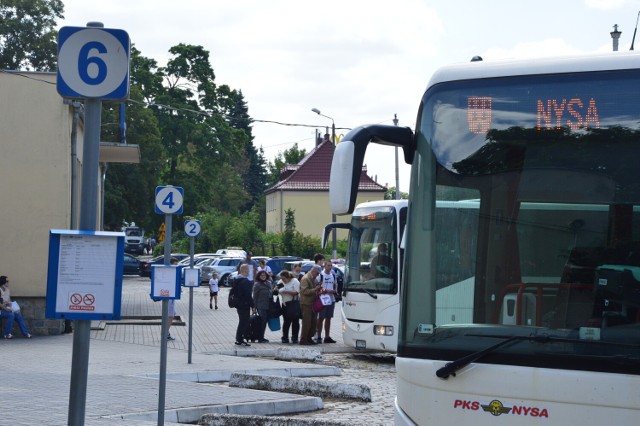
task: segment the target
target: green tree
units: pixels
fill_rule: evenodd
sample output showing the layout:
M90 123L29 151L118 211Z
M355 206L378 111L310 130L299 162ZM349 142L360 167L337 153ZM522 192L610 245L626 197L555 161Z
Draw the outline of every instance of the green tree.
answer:
M242 210L248 210L261 201L264 197L264 190L266 189L267 181L266 162L263 149L257 150L253 144L254 139L251 128L253 121L248 113L248 107L241 90L232 90L226 85L221 85L218 89L218 99L220 111L226 118L230 126L235 129L241 130L248 136L244 148L244 157L247 161L247 165L243 172L244 188L249 195L250 199Z
M200 46L180 44L169 49L172 56L166 67L159 69L164 81L164 90L154 99L159 108L154 111L160 124L163 145L168 151L168 165L161 179L172 184L189 188L190 203L185 205L185 214L191 215L214 208L232 212L239 212L249 199L244 179L248 163L245 153L246 144L250 137L244 129L235 129L229 123L224 113L227 107L220 99L214 80L215 75L209 61L209 53Z
M384 199L387 200L394 200L395 198L396 192L396 188L394 187L388 187L385 193ZM401 190L400 194L400 198L403 199L408 199L410 195L406 192L402 192Z
M153 59L142 56L141 52L133 45L131 47L130 70L130 83L131 87L137 87L142 100L146 102L152 102L160 94L164 91L163 82L163 78L159 71L157 62Z
M296 227L295 222L295 211L289 208L285 212L285 228L282 240L283 248L286 253L293 253L293 239L294 241Z
M269 173L268 182L269 186L275 185L280 179L280 171L287 165L294 165L299 163L303 159L306 154L306 150L299 148L297 142L290 148L283 151L285 152L278 152L278 155L275 157L273 162L268 164Z
M155 60L142 56L138 50L132 47L131 72L131 95L127 108L127 142L141 146L141 165L108 165L105 200L105 223L117 227L122 220L135 221L148 230L155 229L160 225L161 217L153 213L154 186L171 184L185 188L184 216L193 217L206 213L238 215L243 211L259 229L264 229L264 193L266 178L264 153L255 149L251 129L251 119L241 91L235 91L224 85L217 87L213 70L209 62L209 52L199 46L180 44L169 49L171 56L166 67L158 67ZM228 245L239 245L261 240L258 234L240 236L239 231L234 230L234 237L243 241L229 241L228 233L234 223L230 218L224 225L225 231L203 241L210 246L207 251ZM102 140L119 141L119 104L104 104L103 115Z
M126 136L127 143L138 145L140 150L140 164L109 164L105 176L104 223L107 228L118 229L123 221L134 221L140 226L144 228L147 235L155 232L162 220L162 216L154 213L154 189L159 183L159 177L166 166L166 152L161 143L158 121L151 110L143 104L148 95L161 89L161 80L156 77L157 67L154 60L142 56L138 50L132 47L130 71L131 75L131 84L129 100L125 110ZM112 102L103 102L102 114L101 141L122 142L123 133L120 128L120 103Z
M158 183L158 170L162 170L165 164L166 154L160 142L160 135L156 119L151 111L140 104L131 103L126 107L127 143L138 145L140 150L140 164L109 164L106 173L105 185L104 218L105 226L116 230L123 221L134 221L145 229L147 234L159 226L162 217L154 213L154 190ZM103 123L101 135L101 140L115 142L120 141L119 117L120 113L120 104L114 103L103 103ZM137 98L141 96L137 87L131 87L131 98Z
M3 0L0 4L0 69L9 69L13 70L28 69L43 71L50 71L55 69L57 64L57 42L56 19L63 19L64 6L61 0Z
M245 154L248 161L248 165L245 175L245 188L251 198L250 201L250 206L254 205L264 198L264 193L267 183L266 160L264 156L264 152L262 148L258 150L254 147L251 125L252 121L248 113L248 107L241 91L233 91L232 96L233 102L232 106L227 114L227 117L232 127L243 130L248 135L248 139L245 145Z

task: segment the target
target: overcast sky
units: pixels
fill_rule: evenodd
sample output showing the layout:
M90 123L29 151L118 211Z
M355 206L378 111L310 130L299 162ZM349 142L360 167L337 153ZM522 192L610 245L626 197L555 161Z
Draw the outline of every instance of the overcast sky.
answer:
M311 107L334 119L337 128L349 128L372 123L392 124L394 114L398 115L399 125L414 128L420 99L433 72L443 65L468 61L477 54L487 61L509 58L527 58L611 51L613 24L619 24L621 50L629 50L640 7L640 0L538 0L534 2L511 0L324 0L320 1L264 0L65 0L65 19L60 26L85 26L88 21L101 21L105 27L125 30L142 54L165 64L169 48L179 43L201 45L209 51L217 82L242 91L253 119L300 125L316 125L322 132L332 121L312 112ZM308 151L314 147L315 128L256 122L253 127L256 147L262 146L268 160L295 143ZM381 147L370 151L365 159L370 175L377 177L379 183L395 186L394 148ZM408 191L408 166L403 165L401 154L400 189ZM349 131L338 129L338 135Z

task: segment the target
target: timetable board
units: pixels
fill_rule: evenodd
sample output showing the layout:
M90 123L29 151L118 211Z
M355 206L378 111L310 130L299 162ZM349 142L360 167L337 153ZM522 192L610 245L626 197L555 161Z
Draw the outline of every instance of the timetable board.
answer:
M58 319L120 319L123 272L124 233L116 232L105 232L62 230L50 230L47 286L46 317Z

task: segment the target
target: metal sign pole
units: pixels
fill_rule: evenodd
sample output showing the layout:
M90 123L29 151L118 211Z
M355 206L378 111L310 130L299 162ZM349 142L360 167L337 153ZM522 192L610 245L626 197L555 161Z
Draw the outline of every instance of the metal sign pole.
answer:
M83 161L80 222L79 226L80 230L96 230L97 218L98 186L99 142L101 123L101 100L87 99L85 103L85 122L83 148ZM68 417L68 425L78 426L84 425L86 401L89 355L91 320L74 320L74 327Z
M193 287L189 286L189 310L188 345L188 363L191 364L192 362L192 335L193 313ZM195 241L195 237L190 237L190 256L191 258L190 263L190 267L193 268L194 264ZM186 280L186 274L185 277Z
M160 338L161 342L160 365L158 402L158 426L164 425L165 398L166 390L167 351L167 337L169 332L168 317L168 299L162 299L162 317L161 334ZM164 258L164 265L170 265L171 255L172 214L165 214L165 235Z
M130 39L125 31L113 29L105 29L101 22L89 22L85 27L62 27L58 33L58 61L56 87L61 97L85 99L85 109L80 220L79 231L96 231L98 225L97 208L99 200L99 150L101 123L101 110L102 100L120 100L128 98L129 87ZM74 332L68 415L68 425L84 425L89 357L90 329L90 319L79 319L74 321Z

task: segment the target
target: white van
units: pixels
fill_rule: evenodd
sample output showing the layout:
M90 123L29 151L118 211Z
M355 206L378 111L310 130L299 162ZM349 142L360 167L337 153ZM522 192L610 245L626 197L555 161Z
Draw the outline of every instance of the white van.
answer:
M216 251L216 255L220 255L228 257L237 257L246 258L246 251L241 249L220 249Z

